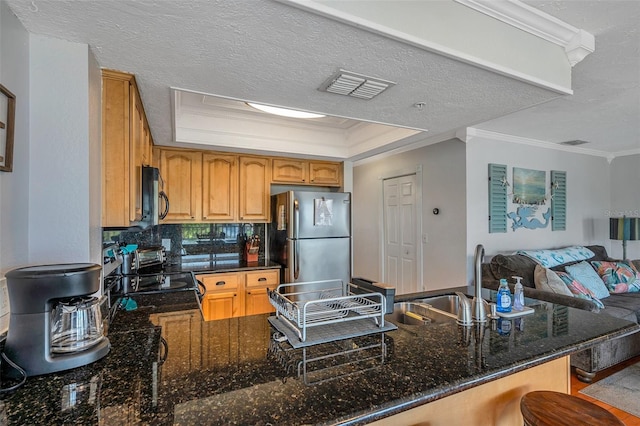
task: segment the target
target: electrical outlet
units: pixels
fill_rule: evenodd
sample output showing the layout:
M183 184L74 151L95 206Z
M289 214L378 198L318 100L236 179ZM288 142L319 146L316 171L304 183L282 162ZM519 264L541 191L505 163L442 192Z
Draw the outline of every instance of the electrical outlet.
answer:
M163 238L162 241L162 245L168 253L170 251L171 247L171 239L165 238Z
M424 244L428 243L428 235L427 233L423 233L422 236L422 243Z

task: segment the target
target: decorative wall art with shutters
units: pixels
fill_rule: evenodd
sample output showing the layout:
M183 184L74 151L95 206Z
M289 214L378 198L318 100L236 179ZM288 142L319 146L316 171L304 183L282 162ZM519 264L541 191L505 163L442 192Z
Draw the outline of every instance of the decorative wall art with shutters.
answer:
M489 197L489 233L503 233L507 232L507 189L508 185L507 176L507 166L499 164L489 164L488 170L489 176L489 189L488 193Z
M553 170L550 172L551 180L551 209L552 213L551 217L552 221L552 231L562 231L566 230L566 206L567 202L566 195L566 171L557 171Z

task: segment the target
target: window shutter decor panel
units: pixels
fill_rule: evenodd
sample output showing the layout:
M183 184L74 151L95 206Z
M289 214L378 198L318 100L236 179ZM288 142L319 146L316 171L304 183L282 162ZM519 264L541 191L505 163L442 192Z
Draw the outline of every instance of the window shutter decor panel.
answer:
M489 233L502 233L507 232L507 170L507 166L498 164L489 164L489 210Z
M566 230L566 171L556 171L552 170L550 173L551 175L551 193L552 197L551 201L552 221L552 231L557 231Z

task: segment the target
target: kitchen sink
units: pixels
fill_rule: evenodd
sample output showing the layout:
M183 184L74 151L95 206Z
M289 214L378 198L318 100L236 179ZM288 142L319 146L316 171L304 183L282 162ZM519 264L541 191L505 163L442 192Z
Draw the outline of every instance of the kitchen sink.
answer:
M456 316L450 313L433 309L429 304L412 302L398 302L394 304L394 312L390 314L386 315L386 319L394 323L409 325L419 325L438 324L449 323L456 320Z
M415 303L426 304L430 305L433 309L447 313L451 314L455 317L457 317L459 305L458 304L458 296L454 294L449 295L444 295L429 297L430 298L417 299L413 301Z

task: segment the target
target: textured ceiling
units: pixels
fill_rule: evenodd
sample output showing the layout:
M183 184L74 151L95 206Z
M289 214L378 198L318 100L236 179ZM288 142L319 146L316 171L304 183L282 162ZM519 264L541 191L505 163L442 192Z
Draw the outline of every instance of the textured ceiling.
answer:
M427 130L430 139L452 134L459 128L474 125L481 129L552 142L577 139L589 141L589 148L606 152L627 151L640 148L640 64L638 23L640 19L640 1L524 1L596 36L596 51L573 68L573 96L564 96L408 45L374 33L270 0L206 1L74 1L8 0L9 5L29 32L89 44L101 67L122 70L136 74L155 142L169 145L172 141L170 93L172 87L391 125ZM399 83L370 102L319 92L316 88L339 67ZM426 103L421 110L413 106L418 102Z
M601 0L597 1L539 1L523 0L527 4L533 6L574 26L584 29L594 35L596 40L596 50L573 68L572 79L573 95L561 98L478 125L477 128L528 138L551 142L579 140L588 141L581 148L601 151L605 153L622 155L640 152L640 2L636 0L626 1Z

